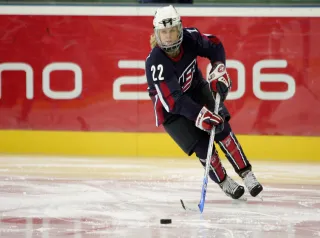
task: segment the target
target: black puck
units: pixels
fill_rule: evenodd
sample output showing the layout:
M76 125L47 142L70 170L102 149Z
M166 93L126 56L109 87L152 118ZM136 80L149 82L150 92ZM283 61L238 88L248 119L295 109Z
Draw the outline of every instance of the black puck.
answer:
M170 219L160 219L160 223L163 224L171 224L172 222L172 220Z

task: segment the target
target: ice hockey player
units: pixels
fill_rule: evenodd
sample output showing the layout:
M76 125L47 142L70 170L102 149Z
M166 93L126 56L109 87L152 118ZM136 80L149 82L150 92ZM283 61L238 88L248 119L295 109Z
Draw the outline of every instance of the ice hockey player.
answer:
M225 67L225 51L222 43L216 36L201 34L197 28L183 28L181 19L175 8L171 5L157 9L153 21L153 27L154 31L150 39L151 51L147 58L145 67L148 85L148 91L154 106L157 127L162 124L165 130L182 150L189 156L195 153L204 167L205 165L209 140L209 133L214 125L216 128L215 142L219 145L236 172L240 176L251 195L255 197L264 189L257 180L254 174L250 163L231 128L229 121L231 117L223 102L226 98L231 86L231 82ZM246 190L230 177L221 163L217 150L214 148L210 163L209 177L220 186L224 193L234 199L240 198ZM197 65L197 56L204 57L210 60L212 68L206 81ZM215 93L220 93L222 102L220 106L218 115L213 113L215 105Z

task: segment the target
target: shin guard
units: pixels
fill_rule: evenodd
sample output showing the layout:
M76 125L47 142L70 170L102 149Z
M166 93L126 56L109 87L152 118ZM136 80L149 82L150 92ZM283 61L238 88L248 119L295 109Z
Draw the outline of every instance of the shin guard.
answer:
M242 172L247 170L251 170L251 166L244 153L242 149L242 148L233 132L231 131L227 137L222 140L218 142L221 149L225 154L227 158L232 165L235 171L236 171L240 176Z

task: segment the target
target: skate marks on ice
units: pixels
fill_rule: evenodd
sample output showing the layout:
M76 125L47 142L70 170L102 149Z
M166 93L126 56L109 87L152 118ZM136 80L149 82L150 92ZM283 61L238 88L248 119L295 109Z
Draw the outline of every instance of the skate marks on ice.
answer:
M301 238L310 237L320 237L320 184L319 177L320 165L294 164L279 164L271 166L266 163L255 163L255 173L264 185L263 201L246 193L247 201L235 201L225 196L217 185L209 180L205 209L203 215L183 210L180 203L181 197L188 204L198 204L200 197L203 171L196 160L155 159L141 160L118 159L54 158L36 159L13 157L0 159L1 178L0 183L0 237L143 237L173 237L260 237L264 238L275 237ZM172 218L172 224L160 225L160 219ZM232 178L241 182L224 162Z

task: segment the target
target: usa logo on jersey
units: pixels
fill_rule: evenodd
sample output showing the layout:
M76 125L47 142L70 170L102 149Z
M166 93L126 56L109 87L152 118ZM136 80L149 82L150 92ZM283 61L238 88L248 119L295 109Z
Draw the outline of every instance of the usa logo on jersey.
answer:
M179 78L179 82L182 88L183 92L187 91L190 88L193 78L196 66L196 59L194 59L184 71Z

